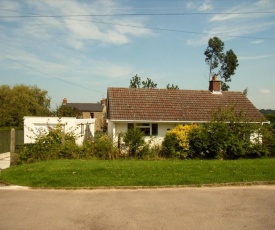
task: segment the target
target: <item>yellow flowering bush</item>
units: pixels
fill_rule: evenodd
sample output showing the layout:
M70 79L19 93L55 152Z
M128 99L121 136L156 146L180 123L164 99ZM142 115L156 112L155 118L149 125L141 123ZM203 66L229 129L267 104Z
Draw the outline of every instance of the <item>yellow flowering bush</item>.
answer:
M190 146L189 145L189 141L188 134L194 129L198 128L198 125L194 124L188 125L182 125L180 124L166 134L171 135L175 135L177 140L179 141L179 146L183 148L183 150L189 150Z

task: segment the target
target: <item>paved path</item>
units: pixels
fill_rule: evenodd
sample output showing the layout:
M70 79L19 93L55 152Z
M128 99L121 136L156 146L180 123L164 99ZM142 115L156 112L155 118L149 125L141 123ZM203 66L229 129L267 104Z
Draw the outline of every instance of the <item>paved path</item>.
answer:
M77 229L121 229L125 230L129 229L133 230L140 229L197 229L247 229L251 230L260 229L275 229L275 185L268 186L228 187L164 189L124 190L43 190L0 188L0 198L1 216L0 229L10 229L14 230L21 229L38 229L42 230L47 229L64 229L68 230Z
M10 153L0 153L0 171L9 167L10 167Z

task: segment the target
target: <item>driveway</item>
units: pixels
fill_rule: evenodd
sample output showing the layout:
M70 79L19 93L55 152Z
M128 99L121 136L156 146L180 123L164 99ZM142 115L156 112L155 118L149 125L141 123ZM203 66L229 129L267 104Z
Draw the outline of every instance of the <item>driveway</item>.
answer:
M64 229L68 230L73 229L168 229L269 229L275 229L275 185L268 186L224 187L181 188L165 189L123 190L36 190L4 187L0 188L0 198L1 216L0 229L10 229L14 230L19 229Z

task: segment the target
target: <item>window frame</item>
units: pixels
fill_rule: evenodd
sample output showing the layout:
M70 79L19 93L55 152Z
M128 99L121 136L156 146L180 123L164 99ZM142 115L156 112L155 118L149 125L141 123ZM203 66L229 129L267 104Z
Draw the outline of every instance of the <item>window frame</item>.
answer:
M158 136L158 123L128 123L128 131L131 128L138 128L143 132L145 136ZM147 132L142 131L145 130L146 130L147 128Z

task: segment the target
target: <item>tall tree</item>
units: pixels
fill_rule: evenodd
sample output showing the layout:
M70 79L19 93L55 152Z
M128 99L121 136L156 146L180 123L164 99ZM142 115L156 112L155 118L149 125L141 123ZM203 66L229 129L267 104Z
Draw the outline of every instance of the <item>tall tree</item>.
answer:
M178 85L171 84L173 85L167 84L167 87L165 88L170 89L179 89Z
M153 82L150 78L146 78L148 79L146 81L142 81L142 86L143 84L142 88L157 88L157 84Z
M141 79L137 74L130 80L130 84L129 88L153 88L157 88L157 84L153 82L150 78L147 78L146 81L142 81L141 83ZM142 87L141 86L142 84Z
M18 127L23 128L23 116L50 116L50 99L47 94L49 92L42 90L36 86L16 85L13 87L6 85L0 85L0 127Z
M157 88L157 84L152 81L152 79L148 78L147 77L146 81L141 81L141 78L136 74L130 81L129 89L130 88ZM169 89L178 89L180 88L176 85L172 84L173 85L167 84L166 88Z
M231 81L231 76L235 74L235 71L238 65L238 61L237 57L233 51L231 49L225 53L223 52L224 48L224 42L223 42L217 37L212 37L214 38L210 38L208 42L208 46L204 53L205 57L206 55L205 61L209 66L209 80L210 80L212 76L216 75L222 77L220 78L225 80L223 81L222 82L222 90L224 91L228 91L229 87L230 86L225 83ZM221 67L216 71L214 73L214 70L219 67Z
M130 81L130 85L129 88L140 88L141 82L140 76L139 78L137 74L133 77L132 78Z

